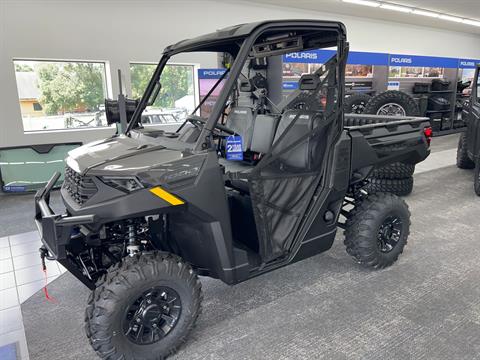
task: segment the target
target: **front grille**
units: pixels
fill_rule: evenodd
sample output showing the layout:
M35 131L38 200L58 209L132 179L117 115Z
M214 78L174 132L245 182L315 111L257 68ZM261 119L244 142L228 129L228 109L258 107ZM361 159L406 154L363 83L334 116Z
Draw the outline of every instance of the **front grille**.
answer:
M65 177L63 187L72 198L77 204L82 205L92 197L98 190L92 178L88 176L83 176L72 169L66 165L65 172Z

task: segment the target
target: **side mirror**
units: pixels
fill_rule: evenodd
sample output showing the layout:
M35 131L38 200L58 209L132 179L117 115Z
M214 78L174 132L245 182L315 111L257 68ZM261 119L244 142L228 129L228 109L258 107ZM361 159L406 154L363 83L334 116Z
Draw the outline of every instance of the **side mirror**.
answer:
M105 99L105 110L107 122L108 125L120 123L120 116L119 105L118 100ZM126 112L127 122L131 122L130 121L139 103L139 99L125 99Z

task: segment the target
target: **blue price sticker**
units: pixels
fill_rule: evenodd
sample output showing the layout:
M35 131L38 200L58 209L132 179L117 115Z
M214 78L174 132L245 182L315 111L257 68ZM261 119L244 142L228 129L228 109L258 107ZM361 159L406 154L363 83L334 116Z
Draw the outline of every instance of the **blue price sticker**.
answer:
M242 161L243 159L242 140L241 136L235 135L236 136L232 136L234 135L227 137L226 144L226 158L227 160L236 161Z

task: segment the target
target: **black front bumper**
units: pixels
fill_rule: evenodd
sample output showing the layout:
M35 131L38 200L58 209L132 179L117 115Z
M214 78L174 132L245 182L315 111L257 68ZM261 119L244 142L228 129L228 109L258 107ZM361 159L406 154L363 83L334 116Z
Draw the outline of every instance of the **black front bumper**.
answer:
M56 172L48 182L46 186L35 194L35 220L43 245L48 251L48 258L56 260L69 270L75 276L91 289L94 289L94 283L83 274L69 257L67 251L67 247L71 240L73 228L82 225L94 223L96 219L95 215L90 215L70 216L67 214L55 214L49 205L50 199L50 192L60 176L60 173Z
M95 215L68 216L67 214L55 214L49 206L50 196L50 192L60 176L60 172L56 172L48 182L45 187L37 192L35 196L35 220L42 242L49 252L50 255L57 260L65 259L67 256L65 248L70 241L72 228L79 225L90 224L95 222Z

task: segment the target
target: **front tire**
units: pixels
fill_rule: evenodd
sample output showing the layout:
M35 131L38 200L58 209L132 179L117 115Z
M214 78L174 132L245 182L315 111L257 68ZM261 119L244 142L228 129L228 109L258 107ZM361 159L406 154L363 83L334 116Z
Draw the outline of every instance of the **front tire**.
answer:
M463 169L474 169L475 167L475 162L470 159L468 155L467 148L467 134L465 133L461 133L459 140L457 149L456 164L458 168Z
M378 269L387 267L393 264L398 258L407 243L410 225L410 213L407 204L400 198L392 194L386 193L378 193L367 197L355 208L350 213L347 220L344 234L345 238L344 245L345 243L347 253L363 266Z
M160 360L175 352L186 340L199 314L202 296L200 283L192 268L178 257L167 253L154 252L132 257L125 258L120 265L115 266L106 274L90 297L86 311L85 322L86 333L93 348L102 359L125 359Z
M477 196L480 196L480 157L476 162L476 164L474 174L474 190Z

